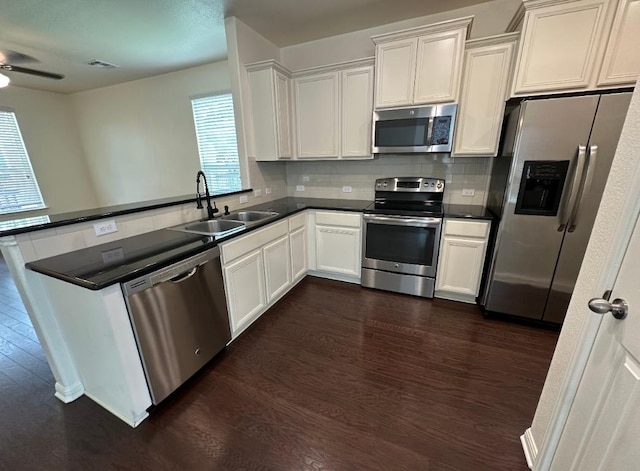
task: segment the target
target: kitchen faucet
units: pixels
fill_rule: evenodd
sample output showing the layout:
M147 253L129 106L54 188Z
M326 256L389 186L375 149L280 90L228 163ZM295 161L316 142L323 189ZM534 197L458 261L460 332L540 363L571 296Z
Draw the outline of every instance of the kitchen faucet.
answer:
M201 170L197 172L196 183L196 202L198 210L203 208L202 201L203 196L200 191L200 182L201 176L204 181L205 195L207 205L207 209L208 219L212 219L216 216L214 216L218 211L214 201L212 208L211 202L211 198L205 173Z

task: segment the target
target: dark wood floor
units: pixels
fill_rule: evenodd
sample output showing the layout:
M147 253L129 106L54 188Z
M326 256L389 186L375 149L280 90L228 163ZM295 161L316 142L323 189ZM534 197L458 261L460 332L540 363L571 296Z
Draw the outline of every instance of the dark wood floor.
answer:
M94 469L275 470L347 470L514 471L527 469L518 437L530 424L558 334L545 330L483 318L476 307L442 300L428 300L364 289L350 284L307 278L193 379L155 410L141 426L133 430L85 397L65 406L53 398L53 381L35 375L12 378L20 386L8 385L4 363L0 399L0 469Z

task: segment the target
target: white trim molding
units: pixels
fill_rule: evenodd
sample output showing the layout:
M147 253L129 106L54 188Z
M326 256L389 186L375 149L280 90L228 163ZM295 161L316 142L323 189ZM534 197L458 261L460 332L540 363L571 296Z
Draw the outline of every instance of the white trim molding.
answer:
M55 384L55 397L62 401L62 402L66 404L74 401L83 395L85 391L82 383L77 383L69 387L64 386L57 381Z
M538 451L533 435L530 428L528 428L523 435L520 436L520 439L528 467L532 470L536 459Z

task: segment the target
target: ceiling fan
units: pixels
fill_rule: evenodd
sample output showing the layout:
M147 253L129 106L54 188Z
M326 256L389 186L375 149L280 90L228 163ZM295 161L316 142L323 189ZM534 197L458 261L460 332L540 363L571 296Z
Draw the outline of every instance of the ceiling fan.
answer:
M57 80L63 79L64 75L25 67L15 64L35 63L40 61L31 56L10 50L0 50L0 72L4 71L22 73L45 78Z

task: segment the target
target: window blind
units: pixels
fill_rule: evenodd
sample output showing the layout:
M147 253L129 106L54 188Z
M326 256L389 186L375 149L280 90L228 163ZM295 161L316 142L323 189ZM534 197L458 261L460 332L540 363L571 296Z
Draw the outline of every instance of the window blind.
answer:
M233 104L231 94L222 94L200 98L191 99L201 166L206 175L210 191L214 193L232 192L242 190Z
M0 110L0 214L4 214L31 210L44 208L44 203L30 162L14 112L6 110Z

